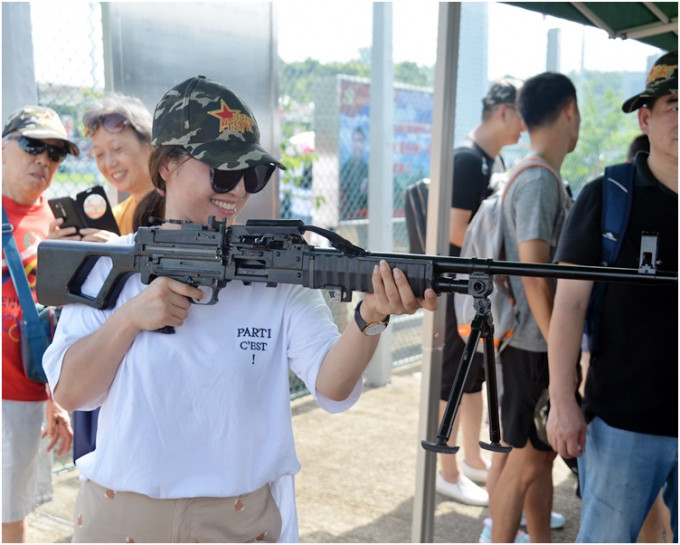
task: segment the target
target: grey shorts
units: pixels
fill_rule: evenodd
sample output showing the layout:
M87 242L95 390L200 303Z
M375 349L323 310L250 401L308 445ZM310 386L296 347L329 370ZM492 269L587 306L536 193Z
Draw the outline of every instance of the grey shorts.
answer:
M90 480L82 482L75 505L73 542L163 542L167 543L182 542L276 542L281 533L282 521L278 508L267 485L251 493L233 497L203 497L180 499L157 499L131 492L120 492L105 488Z
M21 521L32 512L38 505L51 497L51 464L52 454L42 453L47 447L41 439L41 430L45 415L45 402L27 402L2 400L2 463L3 467L2 482L2 523Z

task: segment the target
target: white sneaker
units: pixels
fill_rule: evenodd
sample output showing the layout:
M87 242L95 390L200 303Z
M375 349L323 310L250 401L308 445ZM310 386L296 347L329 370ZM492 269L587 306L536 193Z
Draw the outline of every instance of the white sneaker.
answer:
M453 499L458 502L469 505L486 507L488 504L488 492L478 486L465 476L461 474L458 483L452 483L447 481L442 477L441 473L437 473L436 482L436 491Z
M485 484L487 480L488 476L488 466L482 469L475 468L469 465L465 461L461 461L461 470L464 475L474 482L480 484Z

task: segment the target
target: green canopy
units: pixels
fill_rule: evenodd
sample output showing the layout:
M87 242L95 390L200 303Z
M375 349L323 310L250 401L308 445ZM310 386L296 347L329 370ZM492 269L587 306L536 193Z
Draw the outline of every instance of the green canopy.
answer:
M634 39L667 51L678 50L678 2L505 2L508 4L586 25L594 26L605 30L611 38Z

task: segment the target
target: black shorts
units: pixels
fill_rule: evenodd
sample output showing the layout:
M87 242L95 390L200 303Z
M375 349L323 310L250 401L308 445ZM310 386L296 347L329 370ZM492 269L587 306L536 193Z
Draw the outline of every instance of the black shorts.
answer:
M540 396L549 383L549 373L547 353L543 352L531 352L509 346L503 350L501 357L502 361L503 393L501 400L501 414L502 436L504 441L513 447L520 448L524 447L529 439L536 450L549 452L553 449L541 441L538 436L534 422L534 410Z
M444 401L448 400L460 363L465 347L465 341L458 335L453 294L447 294L447 305L445 335L445 343L443 348L442 377L440 399ZM476 393L481 391L485 380L484 361L483 354L475 352L463 389L463 393Z

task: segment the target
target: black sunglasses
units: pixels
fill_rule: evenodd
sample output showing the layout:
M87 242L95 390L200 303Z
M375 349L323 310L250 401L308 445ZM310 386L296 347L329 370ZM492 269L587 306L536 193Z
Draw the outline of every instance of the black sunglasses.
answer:
M272 175L276 169L276 165L272 164L259 164L245 169L235 170L230 170L210 169L210 177L212 189L217 193L226 193L233 190L243 177L246 191L251 194L259 193L267 184Z
M50 160L57 163L61 163L69 152L64 147L51 145L37 139L26 137L22 135L13 135L6 138L8 139L17 141L19 148L31 155L39 155L46 151Z
M85 135L92 136L101 125L107 132L114 133L120 133L130 122L123 116L117 113L113 113L100 117L96 118L89 122L86 128Z

